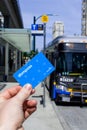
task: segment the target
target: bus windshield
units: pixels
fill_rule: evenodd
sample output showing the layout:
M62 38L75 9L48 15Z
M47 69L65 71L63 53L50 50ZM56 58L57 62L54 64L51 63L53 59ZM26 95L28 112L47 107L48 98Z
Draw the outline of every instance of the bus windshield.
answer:
M57 73L61 74L62 75L71 75L74 74L72 75L76 74L74 75L78 74L84 76L86 76L87 74L87 53L83 53L69 52L60 52L58 58L56 60L56 67Z

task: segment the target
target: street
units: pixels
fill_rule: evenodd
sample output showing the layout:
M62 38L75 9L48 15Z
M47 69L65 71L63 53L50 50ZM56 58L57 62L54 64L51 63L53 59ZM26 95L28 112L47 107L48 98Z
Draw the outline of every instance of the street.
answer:
M71 105L69 103L69 107L67 103L67 105L55 105L55 104L53 101L52 104L59 120L64 130L87 130L87 106L81 107L78 105L79 106Z

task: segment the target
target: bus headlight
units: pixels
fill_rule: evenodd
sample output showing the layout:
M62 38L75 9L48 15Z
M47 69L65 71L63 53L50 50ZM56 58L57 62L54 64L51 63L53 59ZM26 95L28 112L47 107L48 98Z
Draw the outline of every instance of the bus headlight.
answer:
M62 85L58 85L58 89L61 89L63 91L67 91L67 87L66 87Z

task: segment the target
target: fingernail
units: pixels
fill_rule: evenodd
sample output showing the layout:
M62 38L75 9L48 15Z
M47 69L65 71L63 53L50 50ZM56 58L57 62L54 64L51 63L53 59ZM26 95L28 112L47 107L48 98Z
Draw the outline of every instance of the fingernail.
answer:
M23 86L28 90L30 90L32 88L31 84L27 84Z

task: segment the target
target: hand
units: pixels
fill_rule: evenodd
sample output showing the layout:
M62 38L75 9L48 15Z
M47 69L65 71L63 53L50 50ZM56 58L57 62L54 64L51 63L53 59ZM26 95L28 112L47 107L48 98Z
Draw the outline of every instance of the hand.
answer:
M22 124L36 109L37 104L36 100L28 100L28 97L34 93L36 92L34 91L36 90L32 89L31 85L27 84L29 85L24 86L23 88L20 86L16 86L6 90L6 91L1 93L0 96L0 128L2 128L2 130L7 130L5 129L14 130L23 130Z

